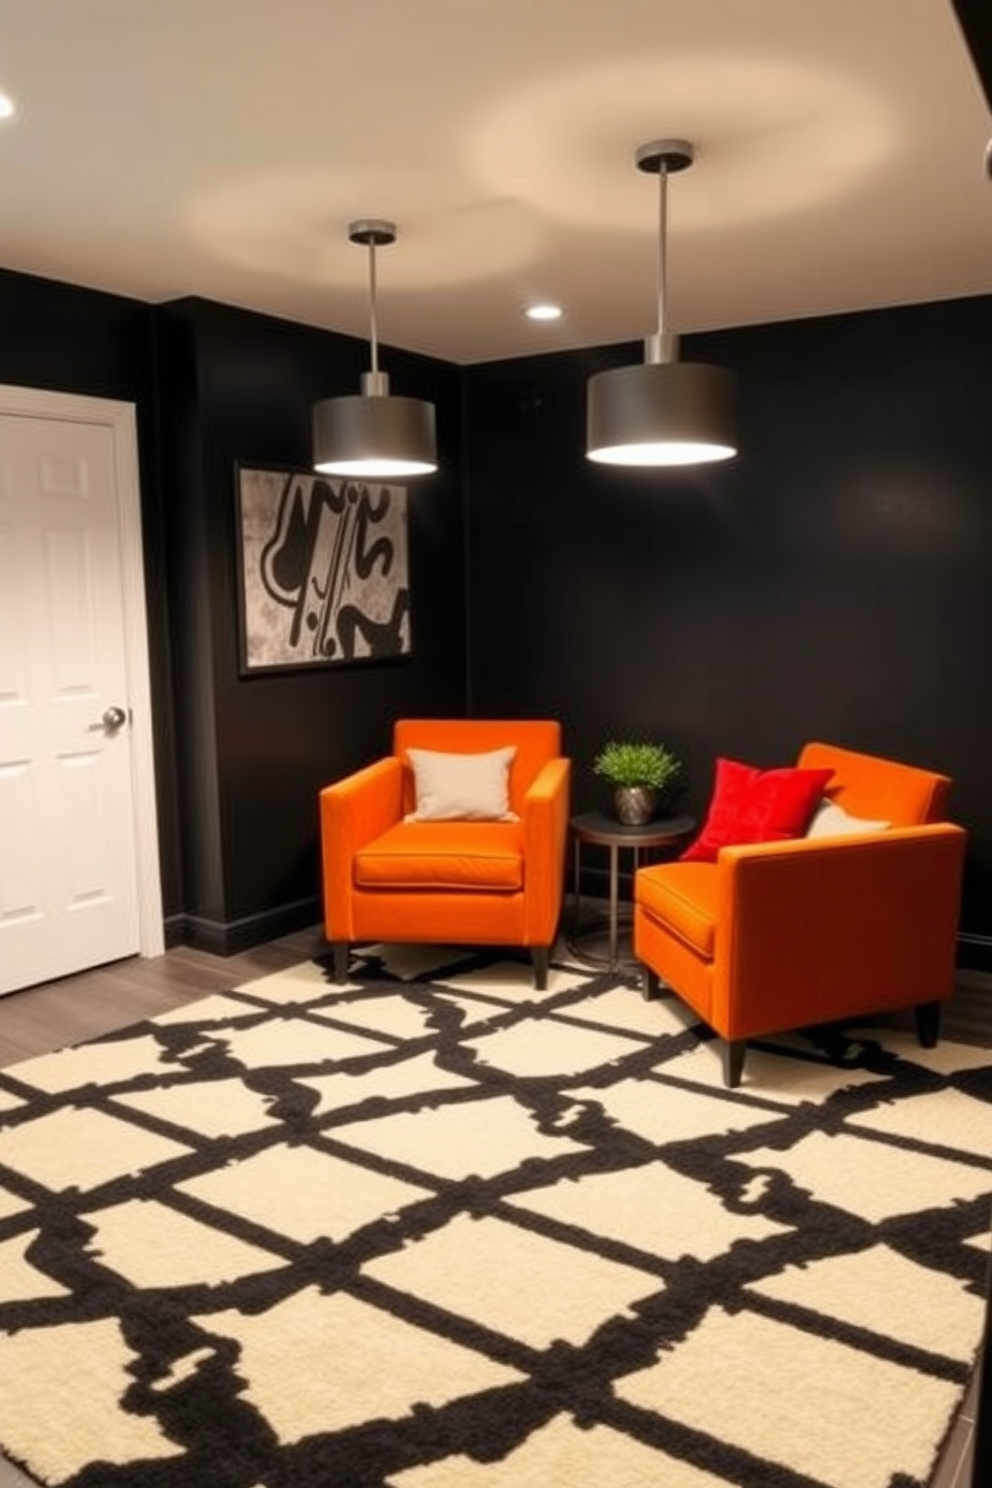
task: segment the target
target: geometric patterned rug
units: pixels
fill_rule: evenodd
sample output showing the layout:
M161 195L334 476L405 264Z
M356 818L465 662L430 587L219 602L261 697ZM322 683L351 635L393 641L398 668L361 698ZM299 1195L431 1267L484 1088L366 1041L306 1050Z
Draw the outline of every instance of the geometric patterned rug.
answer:
M742 1086L725 1090L716 1052L676 999L642 1000L632 976L554 965L546 993L533 990L528 963L458 950L372 947L344 988L315 960L92 1041L0 1071L0 1450L41 1482L63 1488L792 1488L924 1488L967 1384L981 1335L992 1207L992 1051L945 1042L927 1051L898 1029L817 1030L750 1047Z

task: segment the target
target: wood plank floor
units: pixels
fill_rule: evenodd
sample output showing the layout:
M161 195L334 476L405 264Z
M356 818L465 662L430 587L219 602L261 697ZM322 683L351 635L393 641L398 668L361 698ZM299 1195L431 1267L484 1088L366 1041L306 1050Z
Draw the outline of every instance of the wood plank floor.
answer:
M134 958L0 998L0 1067L102 1034L323 953L327 948L320 928L315 926L226 959L187 947L176 948L153 960ZM945 1006L941 1034L949 1039L992 1047L992 977L962 971L955 997ZM977 1391L973 1382L929 1488L992 1488L972 1481ZM0 1456L0 1488L35 1488L34 1481Z

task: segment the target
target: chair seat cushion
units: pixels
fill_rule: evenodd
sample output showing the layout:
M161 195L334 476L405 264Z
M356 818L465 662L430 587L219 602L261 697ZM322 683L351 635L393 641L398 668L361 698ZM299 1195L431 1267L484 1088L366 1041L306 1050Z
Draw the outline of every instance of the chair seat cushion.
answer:
M717 871L711 863L679 861L640 869L635 878L635 894L638 905L671 932L708 960L714 957L717 920Z
M363 889L426 889L520 891L523 887L523 831L521 825L510 822L449 821L441 822L401 822L357 852L354 861L354 886Z

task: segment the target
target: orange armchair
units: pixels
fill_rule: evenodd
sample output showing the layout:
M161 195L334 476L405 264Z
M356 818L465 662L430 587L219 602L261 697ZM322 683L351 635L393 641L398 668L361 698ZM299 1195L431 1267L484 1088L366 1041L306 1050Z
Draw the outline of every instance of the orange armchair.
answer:
M537 989L544 989L563 902L566 840L569 815L570 761L561 755L561 725L551 720L466 720L402 719L395 722L392 754L321 790L319 797L325 933L333 948L336 981L346 980L350 944L357 941L416 942L523 946L531 949ZM511 745L515 751L506 782L508 819L408 819L418 806L411 750L458 756L483 756Z
M822 743L810 743L800 752L799 767L833 769L825 796L852 817L891 822L889 828L721 848L715 862L675 862L642 868L634 875L634 952L645 968L644 997L655 996L662 980L722 1038L724 1081L731 1088L741 1081L747 1039L800 1027L913 1007L921 1045L932 1047L938 1038L940 1003L952 994L966 832L943 819L950 783L946 776Z

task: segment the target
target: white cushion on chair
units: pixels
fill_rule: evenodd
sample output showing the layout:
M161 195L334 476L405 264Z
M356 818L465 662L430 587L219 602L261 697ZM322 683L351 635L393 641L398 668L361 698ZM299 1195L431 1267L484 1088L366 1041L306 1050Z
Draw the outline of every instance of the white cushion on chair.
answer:
M823 838L884 830L891 826L891 822L886 820L875 820L858 818L845 811L839 804L824 799L817 809L805 834L806 838Z
M415 777L416 809L405 817L405 821L454 820L520 820L509 808L508 778L510 766L518 751L514 745L483 753L451 753L412 748L406 751Z

